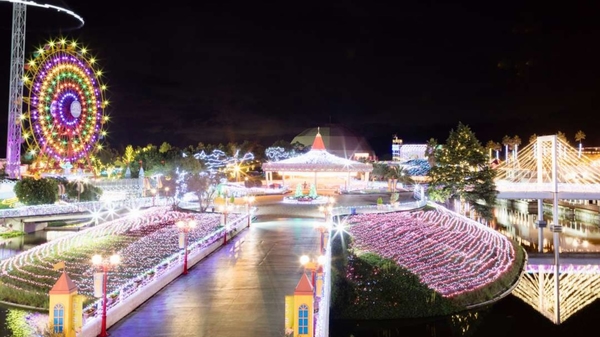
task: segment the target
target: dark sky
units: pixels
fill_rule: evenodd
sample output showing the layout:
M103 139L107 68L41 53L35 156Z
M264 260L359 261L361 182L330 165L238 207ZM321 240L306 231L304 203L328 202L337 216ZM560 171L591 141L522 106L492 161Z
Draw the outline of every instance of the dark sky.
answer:
M71 1L69 6L87 20L84 28L66 33L87 45L97 57L107 76L112 121L108 128L110 146L157 144L167 141L179 146L233 141L258 140L267 146L279 139L289 140L306 128L337 123L365 136L379 156L389 152L391 137L396 134L407 142L423 143L432 136L443 142L460 121L471 126L482 143L492 140L500 141L503 135L518 135L526 142L531 134L550 134L562 130L572 142L576 131L581 129L588 135L584 145L600 146L599 94L600 86L600 27L598 1L575 5L567 1L553 7L552 2L500 1L445 3L426 1L284 1L264 3L253 1L164 1L108 0L103 2ZM11 4L0 3L0 92L8 106ZM59 35L56 31L34 31L27 35L26 59L43 40ZM0 122L0 158L5 154L6 116ZM28 24L45 23L51 19L38 14L30 14Z

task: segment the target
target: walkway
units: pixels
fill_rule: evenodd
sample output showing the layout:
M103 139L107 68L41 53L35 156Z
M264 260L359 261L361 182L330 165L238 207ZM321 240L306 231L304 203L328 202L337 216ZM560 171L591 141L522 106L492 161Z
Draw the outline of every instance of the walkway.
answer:
M257 222L249 229L241 233L228 244L192 268L187 276L181 276L154 296L147 302L108 330L112 337L127 336L171 336L175 337L202 336L225 336L230 337L243 336L280 337L284 335L284 295L291 295L300 278L302 271L299 262L299 257L304 254L316 253L319 248L319 232L313 228L316 221L321 219L292 219L288 220Z

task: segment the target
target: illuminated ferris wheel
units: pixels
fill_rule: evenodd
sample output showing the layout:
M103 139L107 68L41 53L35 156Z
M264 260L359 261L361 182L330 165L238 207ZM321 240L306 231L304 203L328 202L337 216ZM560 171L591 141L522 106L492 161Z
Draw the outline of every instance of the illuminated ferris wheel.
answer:
M33 58L25 64L26 73L23 80L26 90L24 98L27 108L22 117L22 135L27 144L29 153L35 156L38 167L54 168L58 165L89 162L94 153L102 147L99 142L106 134L104 127L108 119L104 111L109 102L103 98L106 86L101 83L102 73L96 66L96 61L85 47L80 46L77 42L60 39L50 41L33 53Z

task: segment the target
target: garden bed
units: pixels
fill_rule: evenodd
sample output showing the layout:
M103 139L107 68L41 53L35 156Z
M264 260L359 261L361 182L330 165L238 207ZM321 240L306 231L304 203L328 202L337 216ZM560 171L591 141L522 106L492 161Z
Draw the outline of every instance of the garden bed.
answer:
M518 246L500 234L487 228L465 223L435 210L396 213L359 215L348 218L348 233L336 236L332 241L333 260L332 265L333 287L331 316L335 319L394 319L443 316L462 311L473 305L492 300L504 293L517 281L523 266L524 254Z
M67 272L78 288L78 292L88 297L84 304L88 304L96 300L93 296L93 275L96 270L91 263L91 257L99 253L105 255L117 253L121 256L121 264L109 272L108 293L120 292L122 287L135 286L135 280L142 280L153 276L159 268L178 258L181 253L178 243L179 231L174 222L183 218L194 218L198 226L189 232L190 246L210 244L221 237L220 214L195 214L171 211L166 208L149 210L137 218L129 217L105 223L47 243L29 250L14 257L0 262L0 300L7 302L43 308L48 308L48 292L61 274L53 269L53 265L61 261L65 262Z

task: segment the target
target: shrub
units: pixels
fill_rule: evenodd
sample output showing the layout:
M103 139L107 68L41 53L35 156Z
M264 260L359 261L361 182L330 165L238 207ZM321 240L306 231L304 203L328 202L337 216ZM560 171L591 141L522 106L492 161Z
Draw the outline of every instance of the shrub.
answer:
M31 205L52 204L57 201L58 193L58 185L57 180L45 178L37 179L26 177L16 183L14 189L17 198L25 205Z
M331 314L334 319L389 319L423 317L446 315L461 310L452 301L443 297L420 282L419 277L399 266L392 260L383 258L375 254L366 252L359 254L343 249L338 235L332 242L332 252L335 256L332 263L332 274L334 282L332 289L332 305ZM351 240L349 236L345 236L342 241L347 242Z

